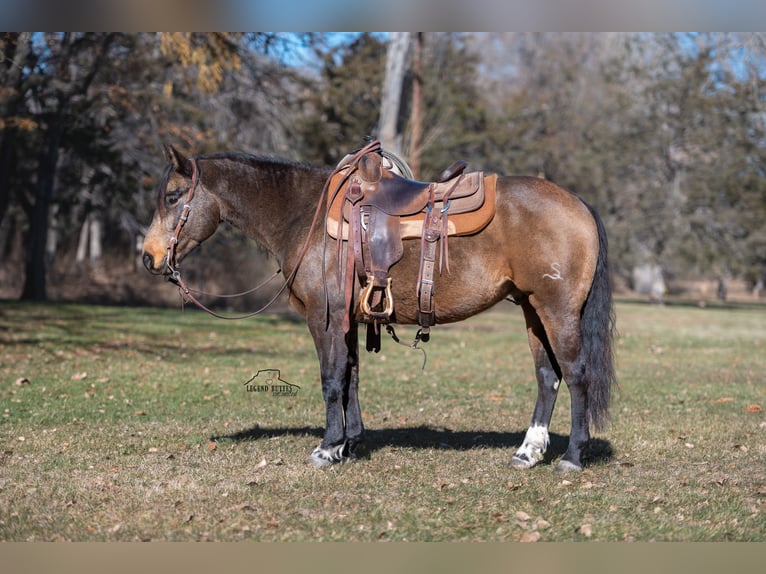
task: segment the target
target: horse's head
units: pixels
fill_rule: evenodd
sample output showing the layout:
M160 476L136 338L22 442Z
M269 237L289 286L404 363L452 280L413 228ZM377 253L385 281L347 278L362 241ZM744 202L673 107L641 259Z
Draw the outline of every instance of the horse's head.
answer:
M170 164L166 169L158 190L156 211L146 235L143 248L143 262L147 269L154 274L171 274L181 260L215 232L220 222L220 208L216 197L211 194L205 186L196 160L188 158L171 146L165 146L166 155Z

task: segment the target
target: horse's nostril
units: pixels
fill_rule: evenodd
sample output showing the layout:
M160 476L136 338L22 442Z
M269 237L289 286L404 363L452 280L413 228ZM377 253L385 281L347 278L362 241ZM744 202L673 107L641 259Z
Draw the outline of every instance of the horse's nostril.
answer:
M143 261L144 265L148 270L152 270L154 267L154 260L152 255L148 253L144 253L143 257Z

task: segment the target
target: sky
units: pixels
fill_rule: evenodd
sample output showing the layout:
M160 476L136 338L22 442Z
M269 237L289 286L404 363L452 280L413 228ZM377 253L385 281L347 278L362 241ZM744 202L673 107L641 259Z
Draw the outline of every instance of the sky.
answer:
M5 30L78 31L149 31L172 30L201 31L323 31L613 31L761 31L766 21L766 2L762 0L588 0L388 0L384 2L361 2L349 0L163 0L71 0L65 3L58 0L0 0L0 20Z

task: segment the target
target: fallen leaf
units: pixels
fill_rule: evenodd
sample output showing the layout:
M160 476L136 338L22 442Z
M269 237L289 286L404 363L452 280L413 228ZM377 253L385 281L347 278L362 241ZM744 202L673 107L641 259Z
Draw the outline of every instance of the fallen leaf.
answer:
M15 385L19 386L31 384L31 380L26 377L21 377L17 379L16 378Z
M519 542L528 543L540 541L541 535L538 531L533 531L531 532L525 532L521 537Z
M588 538L592 537L592 525L588 523L587 523L580 526L576 529L576 533L577 532Z
M721 397L714 400L715 403L726 403L733 402L734 400L734 398L730 397Z
M757 413L762 411L763 407L757 404L751 404L749 405L743 409L744 412L751 413Z
M81 373L76 373L71 376L71 380L84 380L88 376L87 372L79 372Z
M256 471L258 469L261 469L267 466L267 462L265 458L261 458L263 459L255 466Z
M208 443L207 448L208 452L212 452L213 451L217 448L217 443L214 441L212 441Z
M515 513L515 515L516 519L523 522L527 521L531 518L529 514L523 511L519 511Z

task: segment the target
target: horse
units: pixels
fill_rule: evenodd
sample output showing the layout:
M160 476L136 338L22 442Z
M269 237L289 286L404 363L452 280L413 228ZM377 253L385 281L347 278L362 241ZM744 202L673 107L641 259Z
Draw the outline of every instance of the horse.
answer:
M548 180L526 176L497 176L495 199L497 211L488 225L473 235L449 238L450 271L434 276L436 324L464 321L506 299L516 303L523 312L537 383L537 398L524 439L511 458L510 467L528 470L544 460L550 441L549 428L561 380L567 383L571 401L571 428L568 445L554 470L581 471L588 454L591 426L600 431L608 421L610 400L616 379L613 363L613 331L615 319L609 275L606 231L599 214L580 197ZM226 221L273 254L283 272L291 306L305 318L318 355L326 422L322 440L305 461L311 466L320 467L357 460L364 451L364 427L359 400L359 323L355 315L349 326L345 293L326 278L335 276L339 262L334 256L335 241L317 221L327 204L326 184L333 170L278 158L235 153L219 153L188 157L172 146L164 146L168 163L158 187L156 211L144 239L142 259L150 273L178 279L180 262ZM396 324L416 325L418 312L417 280L420 261L420 240L405 240L403 257L390 269Z

